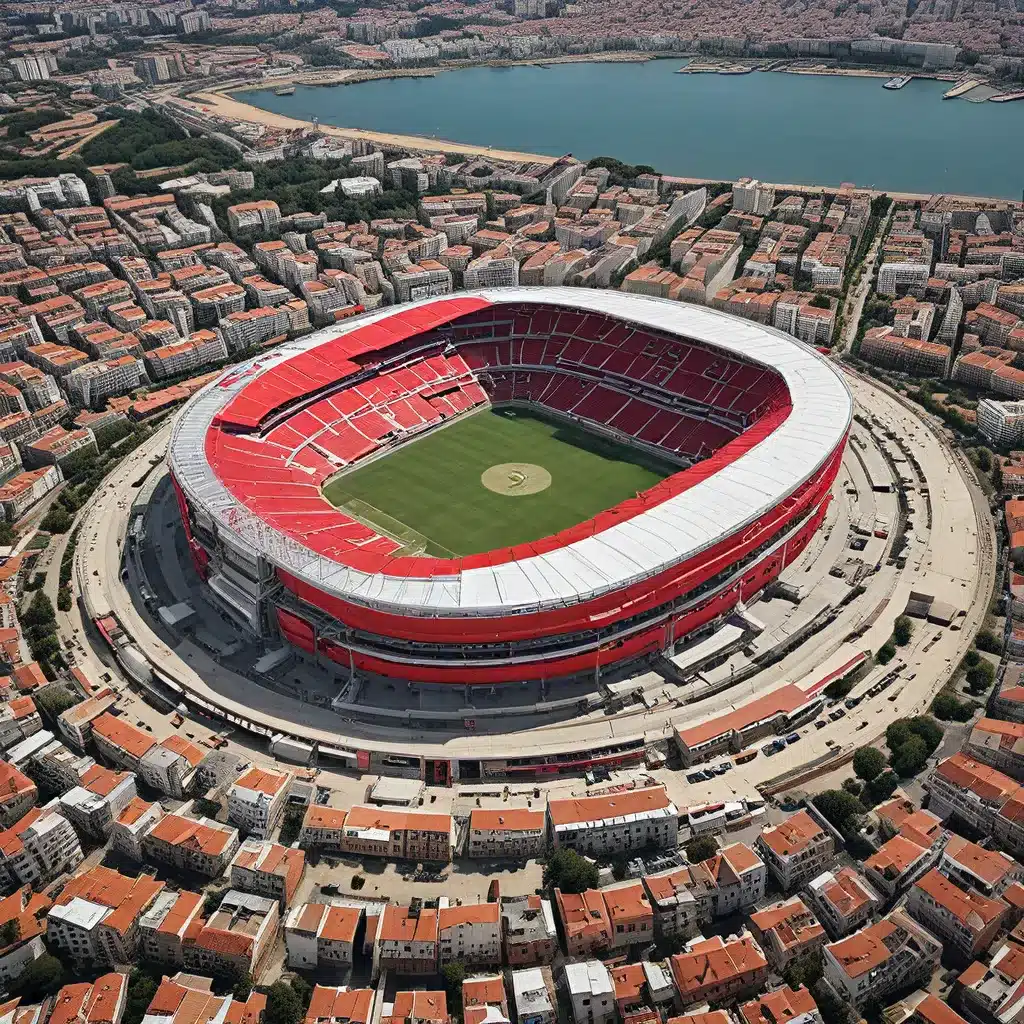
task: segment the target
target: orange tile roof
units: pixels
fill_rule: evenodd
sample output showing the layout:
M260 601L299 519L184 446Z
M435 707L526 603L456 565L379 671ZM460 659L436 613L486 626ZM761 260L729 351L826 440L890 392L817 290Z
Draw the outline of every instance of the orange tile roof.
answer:
M720 1010L684 1015L669 1018L667 1024L732 1024L732 1019L726 1011Z
M751 972L761 971L767 969L767 961L757 945L749 935L725 943L717 936L712 939L695 943L690 952L671 956L670 962L677 989L684 999L691 999L707 988L731 981Z
M800 810L776 826L768 826L761 834L761 841L779 857L791 857L802 852L812 843L824 838L829 838L828 834L810 815L806 810Z
M890 949L886 942L898 929L896 924L888 918L883 919L827 947L849 978L856 978L882 965L896 952Z
M500 910L498 903L467 904L460 906L449 906L438 911L438 925L439 931L459 927L466 924L493 924L496 930L499 926Z
M196 745L178 734L173 734L161 742L162 746L171 751L182 756L195 768L204 758L205 752Z
M186 846L197 849L205 854L216 856L223 853L230 844L235 834L235 830L225 827L215 828L209 825L175 814L166 814L154 827L149 834L151 838L176 846Z
M255 937L244 933L206 926L202 926L193 941L195 945L214 953L237 957L246 957L251 955L255 941Z
M328 941L340 942L350 944L354 942L357 929L362 916L361 908L337 906L331 906L328 910L318 937Z
M266 1005L266 995L254 991L244 1003L227 996L216 996L208 991L188 988L165 977L148 1007L147 1015L163 1017L174 1024L207 1024L216 1017L226 1001L229 1007L225 1018L226 1024L259 1024Z
M409 908L389 904L385 910L378 928L377 940L391 942L436 942L438 937L438 925L437 910L421 910L418 916L410 916Z
M991 802L1001 802L1017 794L1021 787L1006 775L959 752L939 763L934 773L959 788L970 790L984 800Z
M287 774L276 773L253 767L237 779L234 786L247 789L270 796L276 795L287 783L289 778Z
M996 885L1007 876L1020 868L1016 861L995 850L988 850L954 833L949 839L943 851L943 857L950 858L989 885Z
M555 893L556 902L567 939L572 940L588 934L598 937L603 933L608 938L611 934L611 926L603 892L599 890L587 890L580 894L563 893L556 888Z
M77 897L87 901L110 908L112 912L103 921L104 925L122 933L128 929L163 889L165 884L148 875L141 875L137 878L127 877L112 869L98 866L71 879L56 900L56 906L65 906Z
M736 843L720 850L720 856L727 862L737 875L741 875L747 871L763 866L763 862L753 849L743 843Z
M53 904L51 899L40 893L33 893L29 885L0 900L0 927L15 919L18 923L18 939L5 948L10 949L22 944L44 933L46 929L45 914Z
M942 1000L930 993L914 1008L914 1018L918 1018L930 1024L967 1024L964 1018L951 1008Z
M798 896L781 904L751 914L750 919L759 932L774 932L784 950L815 941L824 937L825 931L813 914Z
M446 1021L448 1017L445 992L441 991L428 991L419 990L399 992L395 995L391 1017L392 1020L406 1020L413 1018L419 1021Z
M834 880L823 887L821 891L822 895L843 917L847 917L859 909L870 900L868 883L851 868L845 867L834 875Z
M664 809L670 806L671 802L664 787L654 786L605 796L583 797L549 801L548 810L553 824L562 825L594 821Z
M111 744L124 751L138 760L157 743L152 735L134 726L129 722L105 712L93 721L93 734L104 738Z
M13 674L16 686L24 694L46 685L48 681L37 661L33 661L15 668ZM12 561L8 559L8 564Z
M16 798L21 797L36 790L35 784L11 764L0 760L0 805L6 804Z
M305 1024L330 1024L335 1021L345 1021L351 1024L369 1024L374 996L374 991L370 989L351 989L333 988L315 985L309 1007L306 1013Z
M1000 900L993 900L973 891L961 889L943 875L934 868L916 882L914 887L929 895L937 904L951 913L962 924L975 933L980 933L990 923L1003 915L1007 909L1007 905Z
M372 829L387 829L393 831L401 831L414 830L447 834L451 834L452 820L450 815L430 812L402 810L359 805L352 807L348 812L345 823L345 828Z
M817 1011L816 1003L808 990L802 985L796 991L787 986L740 1005L739 1012L746 1024L782 1024L799 1016Z
M184 927L193 917L196 911L204 901L204 895L186 890L182 890L177 893L175 902L167 912L156 932L160 933L181 935Z
M654 918L650 902L645 893L643 885L639 882L603 890L605 904L613 927L619 923L635 922L647 918Z
M131 777L131 772L117 772L100 765L93 765L81 776L81 785L89 791L98 796L108 796L120 785Z
M895 880L929 853L927 849L898 834L888 841L864 862L866 868L876 871L889 881Z
M348 811L314 804L310 804L306 812L303 822L303 828L340 829L344 826Z
M298 886L305 868L305 855L302 850L287 848L276 843L267 843L241 845L231 865L260 873L277 876L283 880L286 903L290 902Z
M463 1006L467 1008L477 1006L503 1006L508 1005L503 978L500 974L492 977L482 978L470 978L463 981L462 986L462 994Z
M140 797L136 796L124 808L116 819L119 824L130 826L136 823L148 811L155 806L160 806L154 802L149 802Z
M518 808L510 808L499 810L477 809L472 810L470 817L470 829L484 831L535 831L544 829L545 813L542 809Z

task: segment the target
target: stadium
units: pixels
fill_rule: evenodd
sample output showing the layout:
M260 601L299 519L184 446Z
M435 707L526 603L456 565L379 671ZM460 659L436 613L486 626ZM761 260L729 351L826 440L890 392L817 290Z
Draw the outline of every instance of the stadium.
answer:
M852 399L838 372L814 350L771 328L698 307L610 291L551 288L511 288L435 297L381 310L282 345L232 369L190 401L173 426L169 462L192 560L221 606L250 632L272 644L281 641L355 673L425 684L486 685L579 677L679 650L709 635L799 556L825 518L851 423Z

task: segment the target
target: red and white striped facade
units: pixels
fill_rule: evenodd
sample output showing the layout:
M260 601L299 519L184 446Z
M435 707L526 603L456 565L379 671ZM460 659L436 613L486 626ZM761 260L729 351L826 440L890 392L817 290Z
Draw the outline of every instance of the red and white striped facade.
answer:
M610 291L518 288L465 293L385 309L288 343L230 370L191 401L175 424L169 458L195 563L225 606L256 634L281 636L299 648L373 674L426 683L484 684L565 677L659 652L715 625L740 602L759 592L799 555L824 518L851 422L852 400L838 372L815 351L778 331L707 309ZM339 472L486 402L533 404L678 462L680 470L649 490L557 535L510 548L454 559L410 557L395 542L326 502L321 486Z

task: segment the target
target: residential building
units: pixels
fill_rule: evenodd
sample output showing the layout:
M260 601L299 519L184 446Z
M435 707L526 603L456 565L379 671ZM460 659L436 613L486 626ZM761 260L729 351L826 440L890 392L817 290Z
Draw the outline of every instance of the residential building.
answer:
M611 948L629 947L638 944L647 945L655 939L654 913L641 880L609 886L602 891L610 925Z
M176 813L165 815L143 839L143 853L156 861L212 878L219 876L225 871L239 846L239 835L235 829L206 818L192 819Z
M223 897L218 907L197 931L186 933L183 944L183 956L185 969L203 975L213 974L234 977L258 977L276 941L279 918L278 901L230 889Z
M1024 402L1005 402L983 397L978 403L976 411L978 429L989 441L997 445L1013 448L1019 447L1024 439Z
M77 429L69 431L58 425L48 430L40 437L25 445L25 453L28 464L34 468L49 465L63 466L69 458L82 451L98 452L94 434L90 429Z
M291 773L277 773L253 767L238 778L228 791L228 821L247 835L260 839L267 838L277 824L283 812L291 779Z
M613 981L608 969L600 960L590 960L565 963L564 979L575 1024L610 1024L617 1019L617 1008Z
M940 872L960 887L973 890L992 898L1003 896L1010 887L1019 883L1024 885L1024 866L999 851L987 849L958 835L952 835L945 846L937 866Z
M49 1020L53 1024L120 1024L127 1003L128 985L128 973L114 972L101 976L91 983L67 984L57 992Z
M631 962L612 967L610 971L615 991L615 999L620 1019L639 1022L646 1021L654 1022L655 1016L670 1015L675 1002L674 982L667 961L655 962L645 960L638 962Z
M292 901L305 869L305 855L301 850L287 848L272 842L248 838L240 846L231 863L230 878L232 887L238 890L277 899L283 911Z
M896 909L877 922L824 947L824 976L840 996L860 1008L870 1000L881 1001L894 992L919 984L927 985L939 965L942 943L903 909Z
M438 966L438 910L417 906L403 907L388 903L378 924L376 940L380 967L404 975L436 973Z
M516 1014L516 1024L555 1024L558 1019L557 998L550 968L546 965L515 970L510 971Z
M219 331L207 329L200 329L190 335L187 340L177 342L154 349L145 354L144 361L148 375L152 380L157 381L190 373L226 359L228 354L225 342Z
M781 975L793 960L820 950L826 941L825 930L800 897L795 896L787 900L750 915L751 930L773 970Z
M127 355L115 359L90 362L68 374L64 383L69 397L77 406L100 410L108 397L125 395L139 387L142 382L143 368L142 363L135 356Z
M586 854L617 854L645 848L675 848L678 840L678 811L663 787L654 786L611 795L549 801L548 808L554 847L568 847Z
M46 930L46 916L52 904L51 899L43 894L33 892L30 886L25 886L0 900L0 930L12 933L12 940L0 946L0 984L9 989L31 963L48 952L43 938Z
M555 888L555 901L561 921L567 955L571 957L583 957L601 953L611 948L612 937L610 920L603 892L599 890L589 889L580 894L564 893Z
M304 848L318 847L329 850L340 851L344 843L344 826L348 811L328 807L312 802L307 808L299 835L299 843Z
M469 965L482 966L501 965L501 943L500 908L496 902L443 907L438 910L438 946L440 965L457 960Z
M511 858L521 860L536 858L544 852L546 841L546 818L544 809L512 808L493 810L475 808L470 812L468 853L471 858Z
M959 1005L970 1020L1004 1022L1008 1024L1019 1021L1020 1007L1020 988L1024 975L1024 947L1011 938L996 948L991 957L988 965L980 961L973 962L958 978L956 989L959 995Z
M12 523L17 522L34 505L63 481L63 476L59 468L54 465L19 473L0 486L0 504L6 521Z
M258 1024L262 1021L267 999L265 994L253 991L245 1001L235 999L231 996L213 996L211 979L179 973L173 977L163 979L145 1014L146 1024L208 1024L212 1021L226 1021L232 1024Z
M369 1024L373 1018L373 1010L375 998L375 989L351 989L344 986L334 987L316 985L313 990L310 1003L303 1024Z
M720 936L695 940L688 944L686 951L670 957L670 963L678 994L679 1005L683 1008L697 1003L730 1001L748 992L756 992L763 988L769 973L768 963L762 951L749 932L743 932L738 936L725 940Z
M502 934L506 962L513 967L551 963L554 958L558 947L556 928L551 902L536 895L502 898L500 902Z
M509 1011L503 976L499 975L475 976L464 980L462 985L463 1024L510 1024Z
M432 812L362 806L355 806L348 811L344 823L341 850L348 853L421 861L450 862L453 825L451 816Z
M1024 724L984 717L974 724L962 749L970 757L999 770L1019 781L1024 779Z
M897 834L886 842L864 862L865 875L874 887L887 898L893 897L904 890L930 870L938 859L939 849L922 846L912 841L901 834Z
M164 812L160 804L156 802L148 802L140 797L134 797L115 818L111 827L109 838L110 846L135 861L142 862L144 858L142 841L162 817Z
M809 904L832 939L836 940L868 923L882 906L882 899L863 876L850 867L844 867L837 871L831 870L823 873L809 883L806 891Z
M158 741L149 733L131 724L128 720L106 713L94 719L92 723L92 738L100 755L116 767L134 771L147 783L162 793L181 799L194 787L197 767L204 755L201 749L178 734L173 734L163 741Z
M112 829L114 820L136 796L135 774L130 772L116 772L93 763L81 774L79 782L60 797L61 807L66 815L78 829L93 837L105 837Z
M14 698L0 705L0 749L6 750L42 729L42 721L33 698L27 695Z
M183 951L186 935L202 926L203 894L184 890L164 890L156 898L150 907L139 919L139 932L140 948L144 958L155 963L180 967L185 963Z
M109 687L103 687L91 696L62 712L57 719L58 729L65 740L78 750L84 750L92 735L92 723L116 704L119 695Z
M823 1024L821 1014L810 992L802 985L795 991L787 985L739 1005L738 1014L742 1024Z
M0 826L7 828L19 821L36 802L38 798L38 791L35 784L12 765L4 761L0 761Z
M78 836L71 824L61 812L59 801L55 799L42 807L31 808L26 815L13 825L0 833L0 883L10 888L28 885L34 888L41 888L62 873L73 871L84 859Z
M146 874L131 879L111 869L98 866L69 880L47 915L47 943L58 948L78 962L130 964L138 955L139 919L163 889L165 884Z
M451 1024L451 1018L447 1011L446 996L443 991L433 991L417 990L415 991L400 991L395 994L393 1003L384 1003L380 1023L381 1024Z
M910 915L943 940L946 948L966 960L973 959L988 948L1002 924L1009 907L1004 901L987 897L971 890L961 889L937 870L933 869L920 879L909 892L906 908Z
M356 937L364 916L363 906L320 903L306 903L294 907L288 914L283 924L288 966L292 968L311 970L334 964L350 964L354 962Z
M858 353L861 358L878 365L922 376L948 377L953 349L945 345L899 335L892 326L879 326L868 329L865 333Z
M833 835L806 810L800 810L778 825L765 827L755 844L767 867L784 891L789 891L815 877L831 865L835 852Z

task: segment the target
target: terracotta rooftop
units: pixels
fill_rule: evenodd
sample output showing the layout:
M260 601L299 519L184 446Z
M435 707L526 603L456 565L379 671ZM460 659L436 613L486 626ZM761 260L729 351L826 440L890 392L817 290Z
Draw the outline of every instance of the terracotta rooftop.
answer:
M761 841L779 857L792 857L806 850L808 846L819 840L830 838L828 832L812 818L806 810L800 810L776 826L768 826L761 834Z
M653 786L609 795L555 800L549 801L548 812L554 825L564 825L590 822L668 809L672 804L664 787Z
M309 1007L306 1013L305 1024L364 1024L368 1024L371 1014L374 996L373 989L354 989L334 988L316 985L313 990Z

